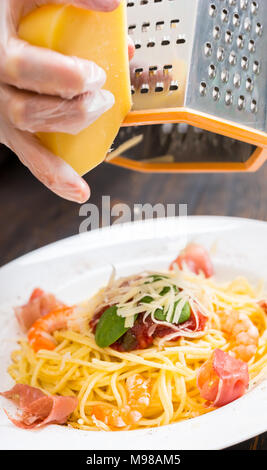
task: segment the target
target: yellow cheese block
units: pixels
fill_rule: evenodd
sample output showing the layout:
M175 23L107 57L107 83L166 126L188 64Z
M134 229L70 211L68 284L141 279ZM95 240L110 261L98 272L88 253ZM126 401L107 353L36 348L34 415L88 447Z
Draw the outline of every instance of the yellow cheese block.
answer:
M70 6L46 5L35 10L22 20L19 30L19 36L30 43L42 47L50 48L62 53L75 56L94 61L106 71L107 79L104 88L112 92L115 97L115 103L113 107L86 129L75 136L62 133L42 133L38 135L43 144L51 151L65 160L80 174L84 174L99 164L105 157L124 119L131 107L131 101L129 71L126 26L126 9L124 1L116 10L108 13L88 11Z

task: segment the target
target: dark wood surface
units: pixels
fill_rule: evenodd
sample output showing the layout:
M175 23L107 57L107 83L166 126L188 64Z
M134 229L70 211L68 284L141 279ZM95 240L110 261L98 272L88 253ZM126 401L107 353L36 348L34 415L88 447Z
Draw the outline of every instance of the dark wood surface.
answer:
M104 163L89 174L87 178L92 190L91 202L100 206L102 195L111 195L111 205L120 202L126 203L132 207L136 203L183 203L188 204L188 215L225 215L267 220L267 164L256 174L198 175L144 175L116 168ZM0 237L0 266L30 251L47 244L77 233L82 219L79 216L79 205L61 199L51 193L37 181L31 175L17 160L15 156L0 146L0 157L6 157L0 165L0 217L1 222ZM265 434L233 447L237 450L267 450L267 432Z

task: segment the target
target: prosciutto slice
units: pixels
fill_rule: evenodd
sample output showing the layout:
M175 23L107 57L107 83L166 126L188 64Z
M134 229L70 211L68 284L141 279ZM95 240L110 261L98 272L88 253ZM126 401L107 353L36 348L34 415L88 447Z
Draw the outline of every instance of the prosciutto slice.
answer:
M22 384L16 384L13 388L0 394L6 398L12 400L19 408L18 418L16 419L12 417L6 412L7 415L15 426L25 429L39 428L48 424L62 424L66 423L68 416L74 411L78 404L78 400L76 397L66 396L47 396L42 391L37 388Z
M220 349L216 349L209 360L204 363L200 368L197 375L197 385L200 391L200 395L214 406L218 407L223 406L235 400L244 394L248 386L249 382L248 365L241 360L236 359Z
M206 278L211 277L214 273L213 266L209 254L203 246L193 243L189 243L185 248L171 264L170 266L170 270L174 269L175 263L181 269L183 269L183 265L186 264L189 270L190 270L196 274L203 272Z
M263 300L259 302L259 306L263 309L266 314L267 314L267 300Z
M33 291L27 303L23 305L14 308L15 314L19 324L22 331L25 332L31 327L34 322L54 309L58 308L64 304L55 298L54 294L46 293L41 289L37 288L33 290Z

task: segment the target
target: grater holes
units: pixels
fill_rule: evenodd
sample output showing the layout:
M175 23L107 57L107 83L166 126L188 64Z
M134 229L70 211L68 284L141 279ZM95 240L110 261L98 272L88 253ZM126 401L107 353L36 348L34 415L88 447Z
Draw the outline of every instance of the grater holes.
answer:
M134 45L135 47L135 49L140 49L141 48L141 44L140 41L135 41Z
M237 56L235 52L233 51L232 51L229 56L229 64L232 66L236 65L237 61Z
M237 4L237 0L229 0L229 5L231 6L235 6Z
M129 25L128 30L128 34L133 34L136 28L136 25Z
M149 91L149 85L147 84L142 84L140 89L140 93L143 94L147 94Z
M250 53L254 53L256 50L256 48L255 41L251 39L249 42L248 47L248 49Z
M245 97L242 94L240 97L239 95L237 106L238 110L241 111L245 109L246 103Z
M259 5L258 7L258 2L254 1L252 1L251 6L251 13L254 15L256 15L258 11Z
M166 46L170 44L170 38L165 36L162 40L161 43L162 46Z
M232 22L235 27L239 27L240 25L240 17L238 13L234 13Z
M180 21L179 19L174 19L170 21L170 27L172 28L176 28L178 24Z
M148 4L148 0L140 0L140 5L147 5Z
M233 33L229 30L228 29L225 33L225 43L228 44L232 44L233 40Z
M257 76L260 72L260 62L256 60L255 60L253 64L253 70L254 74L257 74Z
M177 81L171 81L169 88L170 91L175 91L179 89L179 86Z
M244 36L241 33L237 38L237 46L239 49L243 49L245 44Z
M144 22L141 27L142 32L147 32L150 26L150 23L148 22Z
M209 10L209 15L214 18L215 16L216 18L217 12L217 8L215 4L214 3L210 5Z
M139 67L141 68L136 68L135 70L135 74L136 76L140 76L142 74L143 70L143 68Z
M257 101L254 99L252 99L251 102L251 107L250 105L251 109L251 112L255 114L256 114L258 110Z
M147 44L147 47L150 48L154 47L155 45L155 40L154 39L150 39Z
M158 93L163 91L164 90L164 86L163 82L157 82L155 88L155 92Z
M216 76L216 66L213 64L211 64L208 69L208 74L210 79L214 79Z
M156 24L156 30L162 30L164 26L164 21L157 21Z
M163 70L167 71L172 69L172 65L171 64L167 64L163 66Z
M215 27L214 25L213 32L213 38L216 40L220 39L221 35L221 30L219 26L217 24Z
M228 23L229 19L229 13L227 9L225 8L223 8L221 12L221 21L225 23Z
M233 103L233 95L231 90L227 90L225 96L225 103L227 106L231 106Z
M225 53L224 48L220 46L219 48L218 46L217 53L217 59L219 62L223 62L225 57Z
M212 91L212 96L214 101L218 101L220 98L220 91L218 87L216 86L215 86Z
M252 92L254 88L254 83L253 81L249 76L246 80L246 89L248 92Z
M206 96L207 90L207 86L206 82L202 81L200 84L199 91L201 96L204 96L202 97Z
M256 25L256 28L255 29L256 33L258 36L262 36L263 31L263 27L261 23L258 22Z
M249 66L249 61L247 57L245 56L243 56L241 60L241 66L243 70L248 70Z
M155 73L158 69L158 67L156 66L150 66L149 69L150 74L151 73Z
M135 3L133 1L129 1L128 3L127 1L127 7L134 7Z
M210 42L206 42L204 48L204 53L206 57L207 57L211 56L212 52L212 46Z
M181 37L176 40L176 44L180 45L186 43L186 39L183 37Z

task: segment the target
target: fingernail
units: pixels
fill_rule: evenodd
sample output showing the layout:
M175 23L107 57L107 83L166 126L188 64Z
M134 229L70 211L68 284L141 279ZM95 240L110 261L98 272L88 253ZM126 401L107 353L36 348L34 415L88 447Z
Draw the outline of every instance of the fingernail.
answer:
M111 11L115 9L119 6L120 2L120 0L90 0L86 3L88 3L89 8L93 6L94 8L95 10L106 11Z

